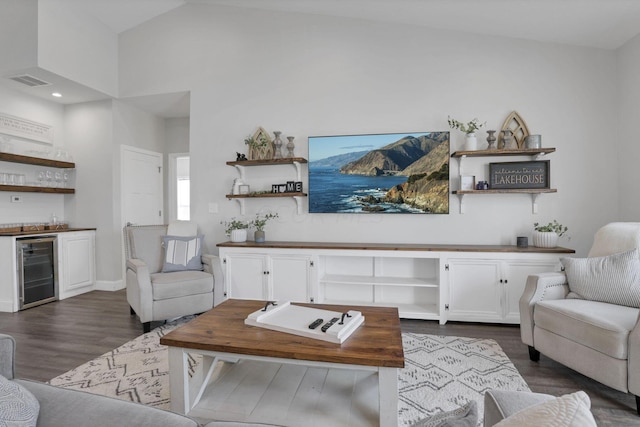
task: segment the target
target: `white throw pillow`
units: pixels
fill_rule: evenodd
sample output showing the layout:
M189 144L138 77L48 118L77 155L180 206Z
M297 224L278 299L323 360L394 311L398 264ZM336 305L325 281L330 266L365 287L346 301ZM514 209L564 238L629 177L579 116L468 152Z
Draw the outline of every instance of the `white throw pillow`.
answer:
M579 391L574 393L562 396L521 410L494 425L494 427L537 427L542 426L565 427L598 427L590 411L590 400L587 394L583 391Z
M581 258L561 258L560 260L564 267L569 288L572 294L570 297L578 298L632 307L640 308L640 260L637 248L629 251L601 257Z
M0 426L25 427L36 426L40 407L38 402L34 395L21 385L10 380L0 375Z
M203 266L201 261L203 236L168 236L163 236L164 257L162 271L164 273L169 272L191 270L202 270Z

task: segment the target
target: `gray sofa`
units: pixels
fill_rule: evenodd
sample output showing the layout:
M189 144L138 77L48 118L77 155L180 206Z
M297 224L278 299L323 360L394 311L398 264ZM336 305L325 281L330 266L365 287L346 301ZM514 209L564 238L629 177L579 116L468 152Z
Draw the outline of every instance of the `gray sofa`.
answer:
M61 388L35 381L14 378L15 372L15 340L10 335L0 334L0 375L27 389L37 399L39 406L37 422L37 427L82 427L86 426L99 427L127 426L146 427L199 427L201 424L191 418L171 412L134 403L75 390ZM215 421L209 423L204 427L265 427L265 424L256 424Z

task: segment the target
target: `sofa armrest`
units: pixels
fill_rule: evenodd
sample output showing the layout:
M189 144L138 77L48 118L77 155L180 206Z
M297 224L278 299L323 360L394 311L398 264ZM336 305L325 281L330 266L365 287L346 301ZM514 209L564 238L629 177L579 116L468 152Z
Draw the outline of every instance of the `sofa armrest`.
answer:
M198 427L198 423L194 420L182 415L140 404L77 390L67 389L29 380L15 380L27 389L37 398L40 408L37 427L78 426L106 427L121 426L154 427Z
M153 293L149 269L145 262L139 259L132 258L126 261L126 274L125 274L127 294L127 300L129 304L138 315L142 323L148 322L153 320Z
M15 350L16 344L14 338L8 335L4 334L0 334L0 374L6 378L13 379L15 375Z
M629 335L628 352L628 390L636 396L640 396L640 311L639 313L638 318L634 327Z
M550 272L531 275L528 277L524 292L519 301L521 338L524 344L534 347L533 336L533 331L534 323L533 318L535 303L545 300L564 299L569 291L565 273L563 272Z
M201 257L203 265L205 271L214 275L214 280L219 280L222 282L223 278L223 274L221 264L221 260L218 255L210 254L203 254Z

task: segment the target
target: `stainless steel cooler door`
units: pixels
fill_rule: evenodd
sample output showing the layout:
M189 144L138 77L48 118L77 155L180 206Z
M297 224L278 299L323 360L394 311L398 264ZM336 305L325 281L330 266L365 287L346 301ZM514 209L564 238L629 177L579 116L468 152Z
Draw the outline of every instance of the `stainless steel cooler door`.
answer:
M18 265L20 296L20 310L55 300L58 298L57 288L56 259L56 237L44 237L46 238L20 239L17 242L18 256Z

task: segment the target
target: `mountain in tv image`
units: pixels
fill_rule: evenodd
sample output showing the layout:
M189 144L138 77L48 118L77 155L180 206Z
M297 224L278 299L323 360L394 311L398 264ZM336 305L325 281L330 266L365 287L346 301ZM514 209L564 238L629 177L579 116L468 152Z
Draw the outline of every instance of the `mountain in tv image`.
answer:
M309 213L342 213L349 212L446 214L449 210L449 132L426 132L417 134L393 134L317 137L309 137Z

